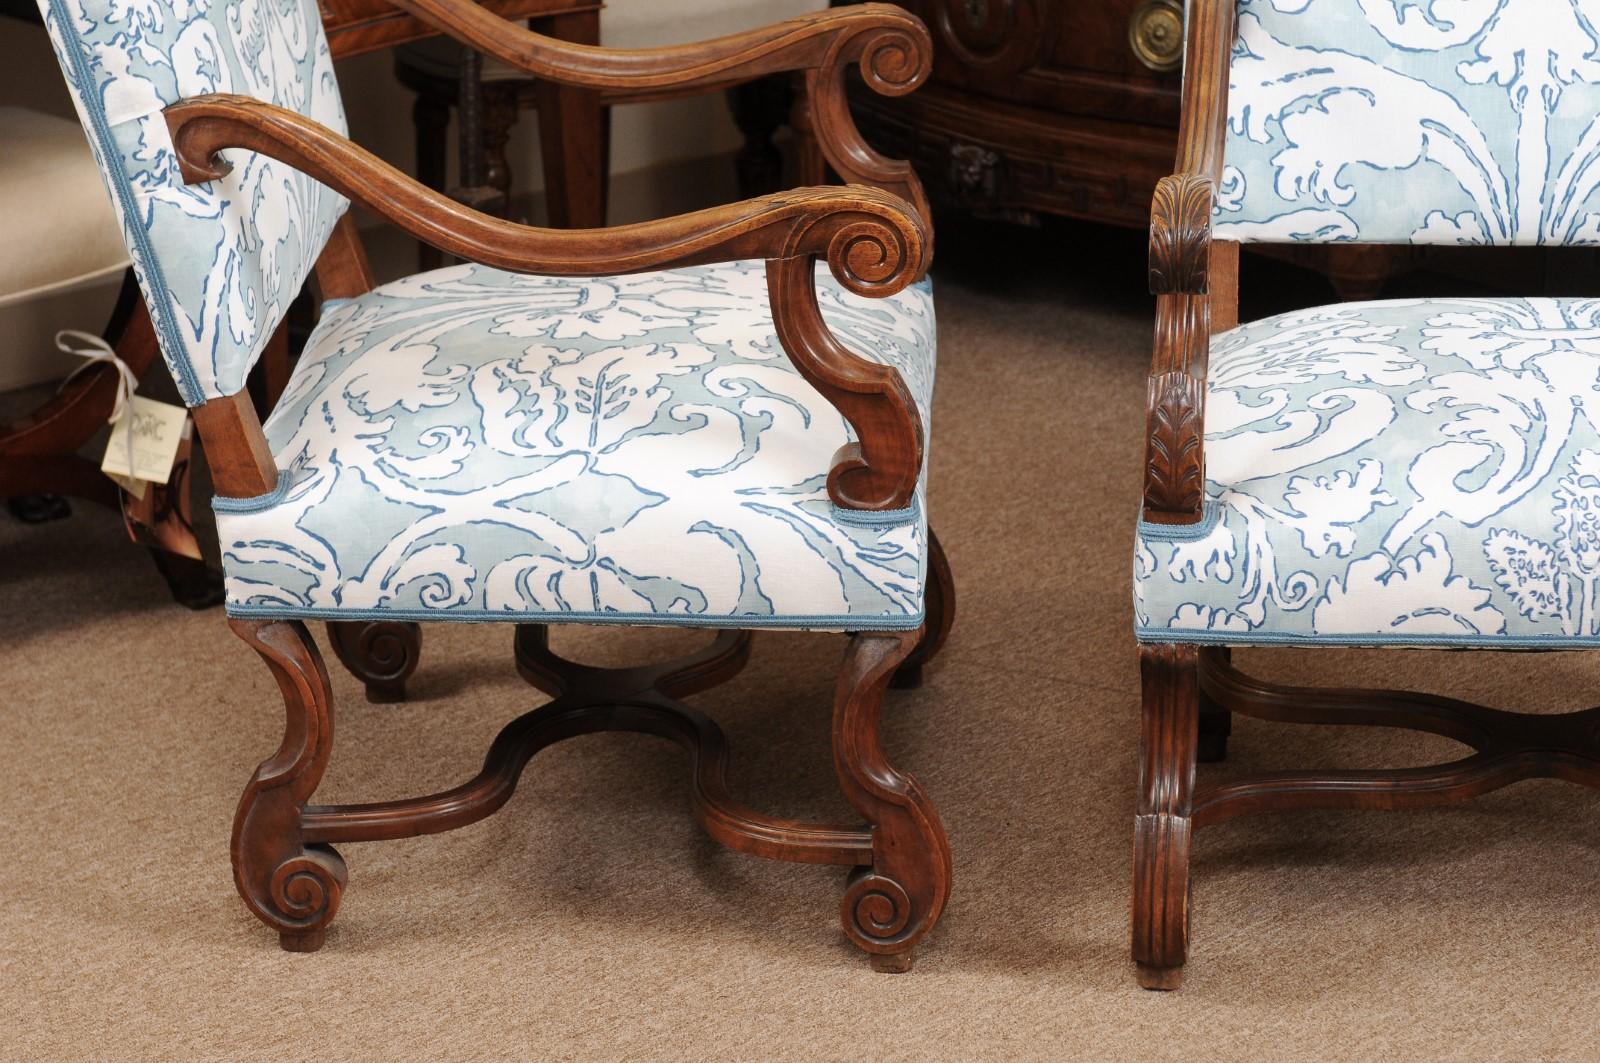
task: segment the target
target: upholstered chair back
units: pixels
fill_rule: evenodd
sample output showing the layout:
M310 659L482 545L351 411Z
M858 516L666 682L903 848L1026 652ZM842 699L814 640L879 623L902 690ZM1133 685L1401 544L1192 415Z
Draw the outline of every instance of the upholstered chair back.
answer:
M1218 237L1235 240L1455 244L1600 244L1600 30L1588 5L1569 0L1240 0L1229 88L1229 126L1216 220Z
M186 402L192 404L237 392L301 286L347 204L341 197L279 162L246 151L225 152L232 171L222 180L185 187L161 110L179 99L215 92L247 95L298 111L342 133L345 118L315 0L39 0L64 73L113 201L166 358Z

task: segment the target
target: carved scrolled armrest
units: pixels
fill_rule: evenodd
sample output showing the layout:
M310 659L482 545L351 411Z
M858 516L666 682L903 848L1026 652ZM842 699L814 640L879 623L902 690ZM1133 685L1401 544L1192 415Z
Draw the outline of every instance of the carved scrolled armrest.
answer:
M1152 294L1206 294L1209 289L1208 270L1212 235L1211 226L1214 192L1212 181L1206 176L1195 173L1181 173L1164 177L1158 182L1153 196L1149 242L1149 283Z
M1212 247L1211 218L1214 185L1208 177L1197 173L1178 173L1160 180L1153 196L1149 248L1149 285L1157 299L1154 356L1147 384L1147 410L1143 510L1145 520L1156 523L1187 524L1202 520L1205 487L1204 466L1204 395L1210 331L1209 266Z
M1148 382L1143 508L1144 519L1153 523L1188 524L1202 520L1205 488L1204 465L1204 395L1210 331L1209 271L1214 182L1202 174L1189 172L1161 178L1153 195L1149 248L1149 286L1157 298L1154 356Z
M866 84L881 95L902 96L920 87L932 69L932 37L920 19L894 4L868 3L827 10L704 42L659 48L622 50L576 44L542 35L488 11L473 0L394 0L394 5L477 50L538 78L638 99L720 89L778 72L805 72L816 137L826 159L846 182L871 185L897 193L928 218L928 202L910 164L880 155L860 136L846 102L844 77L849 66L857 65Z
M1235 0L1192 0L1188 6L1182 111L1179 128L1176 173L1159 181L1153 198L1150 243L1149 284L1157 299L1154 356L1148 381L1143 513L1147 522L1190 525L1202 520L1205 491L1204 405L1211 325L1212 208L1223 165L1230 59L1236 27Z
M482 214L428 188L338 134L296 112L243 96L207 95L172 104L164 113L184 181L194 183L220 179L230 167L217 153L234 147L279 159L378 214L416 238L462 258L514 272L574 276L610 275L755 258L766 259L779 337L796 368L848 419L861 442L843 453L828 482L836 504L859 509L896 509L908 505L921 467L922 431L916 407L898 372L845 350L823 324L812 277L816 260L824 258L841 285L863 296L884 297L901 291L925 273L931 249L925 223L901 198L879 189L857 186L806 188L665 219L599 230L557 230L521 225Z

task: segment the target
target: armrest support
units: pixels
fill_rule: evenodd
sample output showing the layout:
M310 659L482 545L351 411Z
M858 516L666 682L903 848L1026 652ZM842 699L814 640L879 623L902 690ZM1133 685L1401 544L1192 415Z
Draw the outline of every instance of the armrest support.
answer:
M838 282L858 295L879 297L896 294L924 274L931 249L923 220L893 194L861 186L801 189L672 218L601 230L555 230L524 226L481 214L429 189L339 135L296 112L242 96L207 95L172 104L164 112L184 180L189 184L220 179L230 168L215 153L241 147L283 161L373 211L415 237L460 257L514 272L580 276L605 275L764 257L779 337L796 368L848 419L861 442L841 453L829 480L830 495L838 505L860 509L896 509L909 505L921 467L922 431L915 403L897 371L849 352L829 333L817 304L813 276L816 259L825 257Z
M928 217L928 203L910 164L881 156L859 135L847 105L844 76L849 65L858 64L864 81L878 93L899 97L919 87L932 69L932 37L920 19L893 4L870 3L832 9L700 43L650 49L622 50L575 44L539 34L488 11L472 0L393 0L396 6L477 50L542 79L600 90L633 99L717 90L777 72L805 72L817 139L827 160L847 183L869 184L896 193Z
M1220 248L1213 244L1211 216L1216 188L1220 182L1226 126L1229 64L1235 29L1234 0L1192 0L1189 11L1183 101L1176 172L1158 182L1153 199L1150 238L1149 285L1157 298L1154 355L1148 382L1144 486L1144 519L1155 523L1190 524L1202 520L1205 491L1204 458L1204 396L1211 327L1211 259Z

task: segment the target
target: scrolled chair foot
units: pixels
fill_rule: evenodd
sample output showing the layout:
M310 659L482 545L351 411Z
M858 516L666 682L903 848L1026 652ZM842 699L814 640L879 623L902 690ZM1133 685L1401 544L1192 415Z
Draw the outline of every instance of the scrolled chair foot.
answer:
M913 948L936 926L951 888L951 861L949 845L935 809L913 778L899 772L888 760L882 747L879 729L883 696L892 675L903 663L919 639L917 632L886 632L854 635L838 683L833 733L835 763L843 793L872 826L873 864L853 870L841 902L841 919L846 937L871 956L875 970L909 970Z
M895 879L876 873L869 866L854 869L849 879L841 905L841 919L846 934L854 944L868 953L872 968L881 973L903 973L911 969L916 939L921 936L913 922L915 905L905 888Z
M281 946L287 951L313 951L322 946L326 928L337 913L348 877L345 862L332 845L304 843L302 821L305 805L317 787L327 763L333 738L330 686L323 661L304 623L296 621L252 621L229 619L230 628L264 659L279 684L286 710L284 738L277 751L261 763L244 792L235 818L231 850L236 887L250 911L278 933Z
M312 845L280 864L271 877L269 890L271 919L263 919L278 926L281 949L291 952L315 952L325 944L327 927L337 912L348 877L346 866L340 854L329 845Z
M364 683L367 700L373 704L390 704L404 702L406 682L418 666L421 646L421 628L417 623L396 621L343 621L326 624L330 643L340 661L353 676Z

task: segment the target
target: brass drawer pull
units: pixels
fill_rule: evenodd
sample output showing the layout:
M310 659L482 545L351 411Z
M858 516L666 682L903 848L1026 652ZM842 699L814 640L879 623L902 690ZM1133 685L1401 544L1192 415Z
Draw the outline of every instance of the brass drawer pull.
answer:
M1146 0L1131 14L1129 26L1129 43L1137 58L1151 70L1163 73L1176 70L1181 66L1184 47L1183 9L1178 0Z

